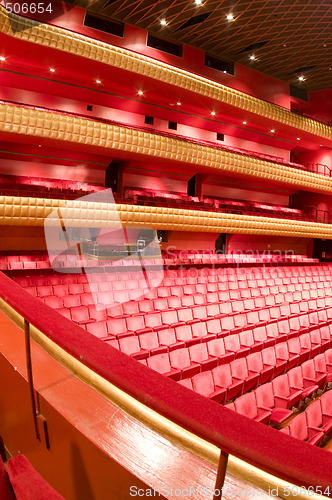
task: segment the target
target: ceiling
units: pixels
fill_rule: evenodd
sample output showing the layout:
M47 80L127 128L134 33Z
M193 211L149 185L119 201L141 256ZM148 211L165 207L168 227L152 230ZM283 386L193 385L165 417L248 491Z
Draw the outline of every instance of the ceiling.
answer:
M307 90L314 90L332 88L332 0L228 0L224 1L202 0L201 5L196 5L195 0L168 0L162 1L140 0L75 0L74 3L102 16L137 26L164 38L194 46L222 59L243 64ZM230 13L234 16L232 22L226 18ZM167 24L162 27L160 19L165 19ZM305 81L299 81L299 76L303 76ZM254 55L256 60L249 60Z

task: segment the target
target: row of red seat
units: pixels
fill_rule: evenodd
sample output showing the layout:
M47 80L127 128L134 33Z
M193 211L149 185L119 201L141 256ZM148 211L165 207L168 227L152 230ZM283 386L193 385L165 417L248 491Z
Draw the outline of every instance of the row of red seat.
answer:
M184 193L176 192L170 192L146 188L127 188L125 192L125 198L118 198L115 194L115 200L119 203L126 203L129 201L135 204L155 206L163 206L188 209L224 212L239 213L245 215L257 215L271 217L296 219L297 220L306 220L315 221L314 217L306 215L302 210L290 208L285 206L247 201L243 201L207 196L201 200L197 197L189 196Z
M228 364L219 366L209 371L201 372L189 378L183 379L178 382L186 387L224 405L229 400L235 399L234 403L227 403L229 408L261 421L280 424L280 423L291 414L286 412L275 413L271 422L273 408L288 410L293 407L298 408L308 398L315 397L318 390L324 390L325 386L332 381L332 348L325 352L278 376L273 375L267 384L261 382L261 372L251 370L248 366L248 358L236 359ZM168 375L178 381L178 374L171 369ZM274 365L262 365L273 371Z
M219 254L195 256L180 257L172 256L173 251L169 254L163 254L162 257L137 259L133 258L103 259L89 259L89 255L82 255L79 259L76 255L70 254L65 254L57 256L55 260L51 263L47 254L32 256L28 259L25 259L25 255L0 255L0 270L15 270L52 269L52 265L56 268L82 268L83 264L85 268L108 267L123 267L134 266L150 268L154 266L159 266L161 270L165 266L188 266L201 264L204 265L216 265L239 264L247 265L254 264L262 264L299 263L303 262L308 263L312 263L317 262L317 260L298 255L290 256L279 256L275 255L267 256L251 256L239 254Z
M305 411L294 418L288 426L280 430L282 432L313 445L317 445L321 443L324 438L332 435L332 392L330 391L323 394L320 399L309 405Z

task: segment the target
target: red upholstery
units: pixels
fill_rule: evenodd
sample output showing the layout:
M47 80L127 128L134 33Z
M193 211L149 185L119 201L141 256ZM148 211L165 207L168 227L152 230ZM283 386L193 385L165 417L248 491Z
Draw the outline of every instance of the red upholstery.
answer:
M15 499L9 480L3 463L0 457L0 496L1 500L15 500Z
M18 455L8 460L8 475L17 500L64 500L64 498L57 493L36 471L24 455Z

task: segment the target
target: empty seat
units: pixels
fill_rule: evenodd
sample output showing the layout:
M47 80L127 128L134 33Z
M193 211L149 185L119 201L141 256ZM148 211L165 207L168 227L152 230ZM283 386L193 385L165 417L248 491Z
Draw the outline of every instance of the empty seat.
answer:
M326 382L327 377L327 373L323 374L316 371L315 365L312 359L307 361L301 365L302 374L306 385L318 385L319 388L323 388Z
M270 381L273 378L274 368L273 366L268 366L264 365L262 356L262 352L254 352L246 357L248 368L251 372L259 374L259 383L260 385Z
M262 408L257 406L256 399L254 392L250 392L241 396L235 400L234 405L235 411L247 417L262 423L268 423L270 419L271 411Z
M302 395L302 390L294 389L290 387L288 378L286 373L272 380L272 384L273 392L276 406L283 408L290 408L296 405L300 402Z
M307 423L306 412L301 413L292 420L288 427L283 428L280 432L284 433L313 445L318 444L324 436L323 432L317 429L310 429Z
M200 365L190 358L189 349L185 347L180 349L172 350L169 354L170 363L173 368L177 368L181 373L181 378L188 378L192 377L201 371Z
M271 382L265 384L258 387L255 391L256 401L257 407L263 410L271 410L270 421L270 425L279 425L293 415L293 413L290 409L276 407L276 403L274 397L273 388Z
M220 387L216 387L212 376L211 372L203 372L196 375L192 378L192 383L194 391L219 403L224 403L226 396L226 389Z
M202 372L203 371L207 370L211 370L218 365L218 361L217 357L210 355L208 351L206 343L199 343L189 347L189 352L191 361L198 363L201 367Z
M239 358L241 359L236 359L230 363L230 367L232 376L236 379L244 381L243 391L246 392L255 388L256 388L259 382L259 375L257 372L253 372L248 369L247 362L245 358Z
M119 338L119 349L124 353L137 359L144 359L148 357L149 352L146 350L141 348L140 344L139 346L139 341L137 336L129 336L127 337Z
M147 359L147 366L160 373L170 378L175 380L179 380L181 376L181 371L177 369L171 367L168 353L164 353L152 356Z
M94 320L90 318L87 306L79 306L77 307L71 307L71 316L72 320L78 324L86 324L90 322L93 322Z
M289 382L290 388L302 391L301 399L304 399L308 397L314 397L316 392L319 388L317 384L308 385L303 378L302 371L300 365L290 370L287 374Z
M318 429L322 431L326 435L331 434L332 430L332 418L326 418L327 416L322 414L322 407L321 400L316 401L309 405L305 412L306 414L308 426L311 429ZM330 393L326 393L321 397L327 396L331 399Z
M212 370L212 374L215 386L221 388L226 389L226 400L232 399L242 394L244 386L244 380L237 379L233 376L231 372L230 365L220 365Z

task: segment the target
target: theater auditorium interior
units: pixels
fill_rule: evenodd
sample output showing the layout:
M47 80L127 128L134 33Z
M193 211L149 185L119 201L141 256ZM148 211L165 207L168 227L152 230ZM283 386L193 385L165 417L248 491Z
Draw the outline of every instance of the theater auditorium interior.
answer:
M332 49L332 8L330 0L243 0L233 1L199 0L84 0L40 3L4 2L0 6L0 375L0 500L127 500L134 497L221 499L324 498L332 496L332 153Z

